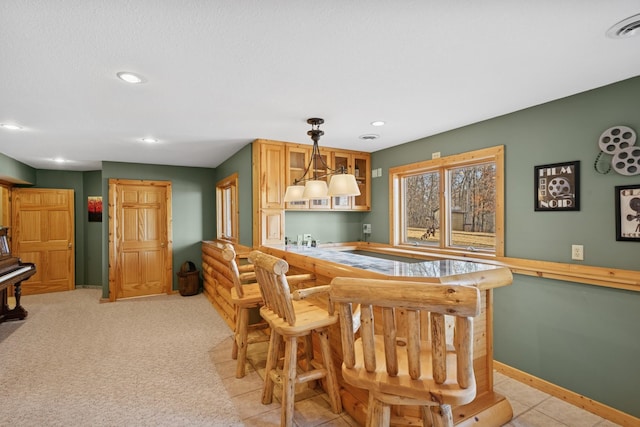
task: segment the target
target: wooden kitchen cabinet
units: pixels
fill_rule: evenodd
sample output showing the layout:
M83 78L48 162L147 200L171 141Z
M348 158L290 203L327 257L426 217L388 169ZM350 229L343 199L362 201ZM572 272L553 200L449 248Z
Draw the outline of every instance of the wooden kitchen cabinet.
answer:
M348 210L363 211L370 210L370 183L371 169L369 153L344 150L335 150L328 148L320 148L320 156L315 163L315 169L311 158L312 144L299 144L259 139L253 142L253 245L257 247L264 244L284 244L284 210ZM314 171L319 179L330 180L326 175L344 165L347 172L355 175L361 192L361 196L355 196L284 203L284 197L287 186L292 185L296 179L302 178L308 166L311 166L306 178L313 177Z
M260 194L261 196L260 207L268 209L284 209L284 193L286 189L285 176L285 147L279 143L265 142L259 144L260 182Z
M332 197L332 208L336 210L349 210L366 211L371 209L370 196L370 180L371 174L370 155L366 153L342 151L332 151L332 168L337 170L344 166L346 172L355 175L361 194L360 196L338 197Z

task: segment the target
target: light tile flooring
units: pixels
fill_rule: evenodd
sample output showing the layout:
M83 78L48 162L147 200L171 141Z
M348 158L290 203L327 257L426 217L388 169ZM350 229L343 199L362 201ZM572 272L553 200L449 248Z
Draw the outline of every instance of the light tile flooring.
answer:
M212 351L211 356L214 364L238 410L240 416L246 426L279 426L280 418L280 409L278 387L274 390L275 398L271 405L262 405L261 400L265 360L268 343L250 344L247 367L247 375L241 379L235 379L236 361L231 359L232 338L225 341ZM494 387L496 391L506 396L512 405L514 415L512 421L505 426L516 427L609 427L618 425L567 403L499 373L494 372ZM326 395L303 385L296 395L294 421L297 427L340 427L359 426L345 411L338 415L332 412Z

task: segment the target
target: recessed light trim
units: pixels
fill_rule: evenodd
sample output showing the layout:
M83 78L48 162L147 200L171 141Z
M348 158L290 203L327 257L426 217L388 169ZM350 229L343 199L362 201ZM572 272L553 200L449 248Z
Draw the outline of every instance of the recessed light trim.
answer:
M375 121L371 122L371 125L374 126L384 126L385 124L385 122L383 121Z
M124 71L116 73L116 74L118 78L128 83L132 84L136 84L145 83L146 79L140 75L132 72L131 72Z
M158 142L158 139L151 137L144 137L140 139L141 141L146 143L153 144Z
M65 163L67 161L63 158L61 157L57 157L52 160L55 162L61 164L61 163Z
M640 34L640 14L637 14L619 22L611 27L606 33L607 37L616 39L633 37L634 36Z
M8 123L2 123L0 126L1 128L9 130L21 130L24 129L20 126L16 124Z

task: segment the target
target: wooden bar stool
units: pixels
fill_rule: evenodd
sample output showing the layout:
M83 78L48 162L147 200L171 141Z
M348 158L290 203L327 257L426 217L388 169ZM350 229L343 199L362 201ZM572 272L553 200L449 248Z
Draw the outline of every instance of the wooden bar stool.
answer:
M359 278L335 278L331 283L330 298L339 314L343 353L342 373L344 381L369 392L366 426L389 426L391 422L391 405L420 407L418 414L424 426L453 427L452 407L469 403L476 397L476 386L473 365L473 318L479 314L481 301L479 290L473 286ZM360 338L356 339L354 329L352 307L360 303ZM453 322L455 329L449 345L447 341L445 314Z
M281 426L293 426L295 391L295 385L325 378L327 390L333 412L340 413L342 409L334 363L331 356L327 328L337 322L338 317L319 307L302 299L315 294L328 292L328 285L296 291L293 296L289 287L289 280L286 274L289 267L286 261L258 251L254 251L249 254L249 261L254 264L256 277L263 295L264 303L260 310L260 314L268 323L271 329L271 336L268 353L262 399L262 404L271 404L273 396L274 383L282 384ZM305 337L306 372L298 373L297 346L297 337ZM310 346L312 333L317 334L320 345L322 363L313 359L313 351ZM284 340L285 346L284 364L281 373L277 368L280 345Z
M253 271L253 265L249 264L239 266L236 261L237 255L232 244L226 244L222 254L223 259L227 261L233 282L234 286L231 290L231 301L235 305L236 313L236 318L234 334L234 339L232 351L232 358L237 360L236 369L236 378L241 378L245 376L246 365L247 348L249 344L268 341L269 335L255 337L249 340L248 335L251 330L267 329L268 325L264 322L249 326L249 317L251 309L259 307L262 303L262 296L260 292L259 286L255 281L255 274Z
M256 277L253 264L238 265L237 260L246 256L236 254L234 247L230 244L226 244L222 254L223 259L227 261L230 273L234 286L231 290L231 300L236 309L236 319L232 352L232 358L237 360L236 369L236 378L241 378L245 376L248 344L269 341L269 334L249 337L249 332L267 328L268 324L264 322L249 325L250 311L262 305L263 299ZM313 274L301 274L288 277L290 283L298 283L315 280Z

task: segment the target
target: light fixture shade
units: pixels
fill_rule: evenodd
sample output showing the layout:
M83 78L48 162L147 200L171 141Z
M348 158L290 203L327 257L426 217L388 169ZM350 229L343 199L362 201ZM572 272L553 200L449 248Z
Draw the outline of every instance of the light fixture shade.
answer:
M291 202L300 201L304 200L303 195L304 189L305 191L305 186L301 185L292 185L287 187L284 198L284 202Z
M326 181L318 180L310 180L306 182L302 198L305 200L316 199L325 199L330 197L328 194L328 189Z
M361 193L354 175L350 174L338 174L332 176L330 182L328 189L328 194L333 197L352 196L357 196L361 194Z

